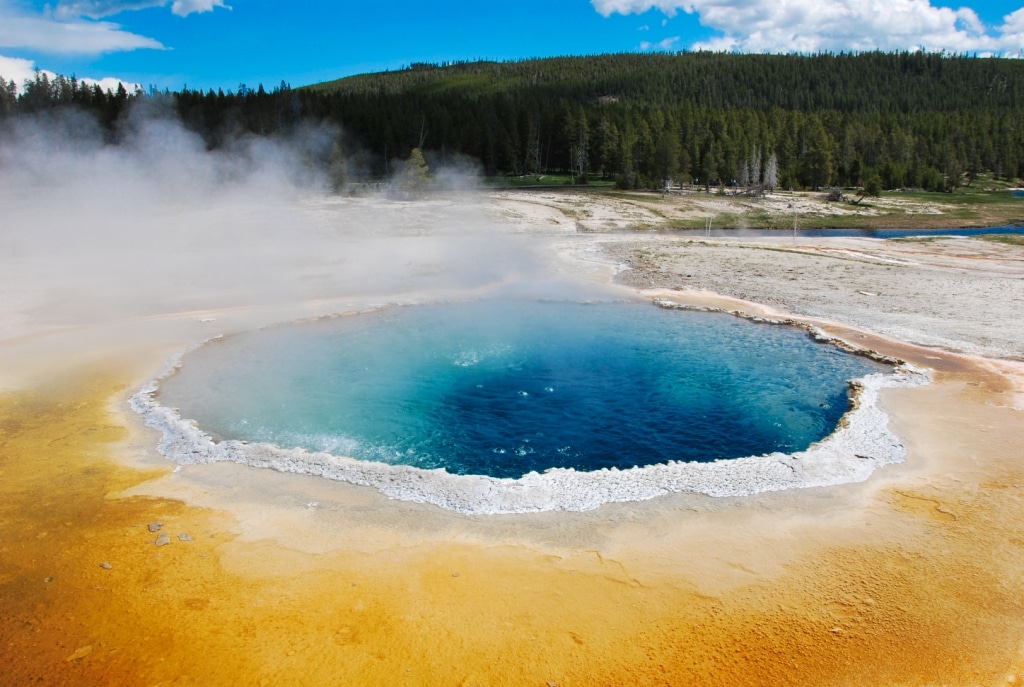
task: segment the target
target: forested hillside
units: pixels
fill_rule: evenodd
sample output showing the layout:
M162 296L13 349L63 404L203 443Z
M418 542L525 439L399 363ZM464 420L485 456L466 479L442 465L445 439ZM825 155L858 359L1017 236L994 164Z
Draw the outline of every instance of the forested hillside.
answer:
M312 90L329 93L391 95L415 92L426 96L446 93L479 97L499 93L527 93L584 102L613 97L628 103L661 107L691 104L697 108L772 108L809 111L824 110L902 112L922 111L956 111L975 106L1015 107L1024 105L1024 71L1015 60L954 57L921 53L872 53L806 56L790 55L742 55L727 53L698 52L671 55L631 53L502 62L470 62L438 65L414 64L407 70L360 75L310 86ZM964 100L969 92L983 97L986 102Z
M822 54L813 56L685 53L677 54L625 54L514 61L416 65L404 70L356 76L295 90L284 84L272 91L242 87L233 92L184 90L172 96L183 121L215 148L241 131L270 136L307 123L334 122L342 131L325 160L338 177L382 176L393 159L405 159L413 148L423 148L436 165L461 155L476 159L490 175L570 174L578 179L614 178L623 186L659 187L666 179L731 184L814 188L860 185L877 176L885 188L947 189L970 181L981 171L1011 180L1024 175L1024 61L915 53ZM15 100L8 90L0 103L0 113L27 112L76 100L64 92L43 103L39 84ZM94 92L81 106L98 112L107 128L116 129L110 94L104 103Z

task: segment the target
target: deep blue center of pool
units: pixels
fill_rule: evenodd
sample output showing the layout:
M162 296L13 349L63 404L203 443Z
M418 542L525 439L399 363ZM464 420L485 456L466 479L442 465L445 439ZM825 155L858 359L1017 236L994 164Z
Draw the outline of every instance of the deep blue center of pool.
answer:
M424 468L444 468L453 473L514 477L558 466L587 470L640 466L673 460L702 461L802 450L831 433L848 406L847 380L887 368L815 341L799 329L751 323L728 315L666 310L646 304L490 301L463 304L405 307L248 333L206 346L187 356L181 370L163 383L159 397L214 437L259 441Z

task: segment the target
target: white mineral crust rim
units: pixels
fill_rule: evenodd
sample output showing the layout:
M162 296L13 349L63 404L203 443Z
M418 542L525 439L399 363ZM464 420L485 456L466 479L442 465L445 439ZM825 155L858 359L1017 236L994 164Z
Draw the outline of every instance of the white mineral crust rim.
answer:
M864 481L880 466L904 462L906 449L888 428L888 417L876 406L880 388L923 386L931 381L928 373L901 361L892 374L874 373L852 381L851 408L841 419L834 433L804 451L791 454L777 453L704 463L675 461L623 470L614 468L583 472L568 468L552 468L543 473L531 472L517 479L451 474L442 468L433 470L361 460L298 448L284 448L268 443L251 443L235 440L215 441L192 420L181 418L177 410L163 406L154 399L159 383L180 367L182 352L161 376L147 383L129 399L130 407L144 418L146 425L163 433L156 449L171 461L185 465L228 461L285 472L305 474L374 487L390 498L435 505L461 513L477 515L526 513L555 510L587 511L612 502L641 501L669 493L692 492L718 497L740 496L785 489L827 486ZM811 333L819 340L852 348L811 328ZM661 307L684 307L667 302Z

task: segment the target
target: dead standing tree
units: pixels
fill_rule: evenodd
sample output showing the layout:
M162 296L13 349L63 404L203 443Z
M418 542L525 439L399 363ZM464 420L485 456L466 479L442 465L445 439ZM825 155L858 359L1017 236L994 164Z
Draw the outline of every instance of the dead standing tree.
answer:
M579 130L578 143L573 148L573 173L577 183L586 183L587 159L587 132L585 122L581 119Z
M763 179L763 184L766 188L768 192L772 192L778 185L778 160L774 151L770 156L766 164Z

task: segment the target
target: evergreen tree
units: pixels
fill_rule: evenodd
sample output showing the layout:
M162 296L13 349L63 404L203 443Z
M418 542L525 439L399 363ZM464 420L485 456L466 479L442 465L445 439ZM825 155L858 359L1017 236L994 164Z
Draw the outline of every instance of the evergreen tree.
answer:
M805 148L802 158L805 178L805 185L809 186L814 190L818 190L822 187L831 183L832 171L832 155L830 138L818 116L812 115L808 121Z
M403 191L409 193L418 193L423 191L430 185L429 168L421 151L417 148L413 148L408 159L404 163L400 174L397 180L399 188Z
M660 134L655 151L655 166L657 175L661 183L662 190L666 188L680 170L680 143L675 127L670 124Z
M867 196L878 198L880 195L882 188L882 181L878 174L873 173L866 181L857 198L854 202L854 204L860 204Z
M13 113L17 105L17 94L16 85L13 80L7 82L0 75L0 118L5 118Z

